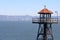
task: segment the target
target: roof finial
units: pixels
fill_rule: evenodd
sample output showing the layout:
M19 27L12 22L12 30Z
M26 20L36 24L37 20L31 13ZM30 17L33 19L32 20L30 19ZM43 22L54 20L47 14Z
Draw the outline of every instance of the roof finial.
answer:
M46 8L46 5L44 5L44 8Z

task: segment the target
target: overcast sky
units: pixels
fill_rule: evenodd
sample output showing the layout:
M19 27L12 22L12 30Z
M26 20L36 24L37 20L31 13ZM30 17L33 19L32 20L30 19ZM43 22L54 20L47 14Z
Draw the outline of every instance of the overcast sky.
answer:
M59 9L60 10L60 0L0 0L0 15L32 15L33 16L33 15L37 15L37 12L40 11L41 9L44 8L44 5L46 5L47 8L50 10L54 12L54 11L58 11L58 13L60 13ZM60 15L60 14L59 15Z

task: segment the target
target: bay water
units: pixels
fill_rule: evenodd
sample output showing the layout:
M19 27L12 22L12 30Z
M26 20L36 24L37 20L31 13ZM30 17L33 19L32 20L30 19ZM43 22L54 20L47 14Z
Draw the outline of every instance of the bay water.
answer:
M0 21L0 40L36 40L36 37L38 29L38 24L34 24L30 21L21 21L23 22L19 21ZM53 24L52 26L53 32L54 40L60 40L60 23L56 24Z

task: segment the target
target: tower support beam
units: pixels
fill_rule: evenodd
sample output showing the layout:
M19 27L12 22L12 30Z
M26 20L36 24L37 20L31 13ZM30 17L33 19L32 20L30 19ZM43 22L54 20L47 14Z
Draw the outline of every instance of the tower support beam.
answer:
M47 27L47 24L45 22L44 26L44 30L43 35L44 33L43 38L43 40L47 40L47 29L46 31Z

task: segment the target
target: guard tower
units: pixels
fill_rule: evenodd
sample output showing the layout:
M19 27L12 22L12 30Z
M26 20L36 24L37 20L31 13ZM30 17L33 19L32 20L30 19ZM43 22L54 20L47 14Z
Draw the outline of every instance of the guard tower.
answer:
M39 27L38 27L38 33L37 33L37 37L36 40L55 40L53 39L53 33L52 33L52 24L55 24L58 23L58 16L57 16L57 18L52 18L51 14L53 14L53 12L47 9L45 5L44 8L37 13L40 15L39 18L34 18L32 19L32 23L36 23L39 24ZM57 14L58 15L58 14Z

